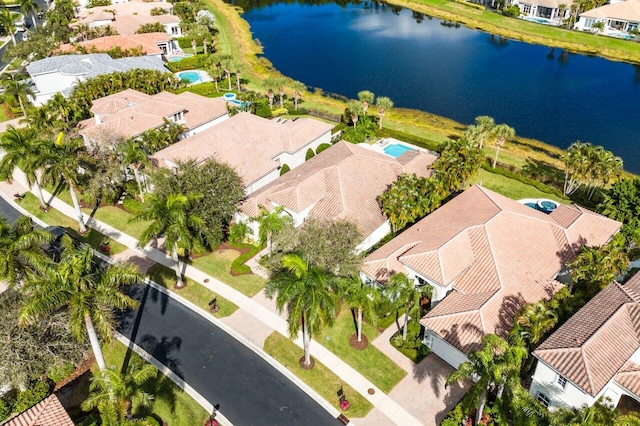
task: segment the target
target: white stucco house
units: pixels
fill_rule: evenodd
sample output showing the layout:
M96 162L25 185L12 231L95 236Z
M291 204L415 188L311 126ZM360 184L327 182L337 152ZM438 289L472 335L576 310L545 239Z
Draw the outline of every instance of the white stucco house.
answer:
M242 112L225 121L153 154L150 158L157 166L172 168L176 167L178 161L194 160L199 162L211 158L228 164L235 169L243 180L246 194L249 195L277 179L282 168L285 164L292 170L304 163L307 150L311 149L315 151L320 144L330 143L333 125L309 118L302 118L295 120L269 120L246 112Z
M307 161L303 164L250 195L241 205L235 222L247 223L251 229L250 235L255 239L259 234L259 224L248 219L259 215L261 208L272 211L278 206L282 206L285 214L290 215L293 220L294 226L298 227L311 217L324 220L345 220L355 224L365 238L357 247L358 251L363 251L371 247L391 231L388 219L382 213L377 199L402 173L414 173L420 176L428 176L430 172L429 167L437 157L425 151L417 150L407 151L397 158L374 151L366 147L340 141Z
M628 34L630 31L639 29L640 21L640 0L628 0L619 2L612 2L606 5L589 10L580 14L579 19L573 28L583 31L593 31L593 24L597 22L604 22L604 29L601 33L607 35L620 37Z
M552 411L560 407L572 407L591 406L600 398L624 412L629 410L640 411L640 274L636 274L624 285L614 282L599 293L537 348L533 353L537 363L529 392Z
M103 6L80 10L77 17L78 21L73 25L79 25L83 24L91 28L103 26L111 26L118 35L133 35L143 25L157 22L162 24L165 29L166 33L174 37L182 37L182 30L180 25L181 19L177 16L172 14L173 10L173 4L168 2L152 2L130 1L107 6ZM164 9L167 13L159 15L152 15L151 10L159 8Z
M571 11L572 0L517 0L512 3L520 8L520 13L524 16L544 18L552 22L559 24L570 15Z
M228 119L227 102L219 98L213 99L205 97L189 92L178 94L162 92L152 96L132 89L128 89L123 91L95 100L90 110L94 116L78 124L79 133L84 139L86 145L90 146L94 143L99 143L101 136L107 134L111 137L115 136L125 139L134 138L149 130L161 127L167 122L173 122L183 125L185 129L182 138L189 137L206 130Z
M77 83L100 75L116 72L123 72L133 69L146 69L169 72L160 58L152 56L147 56L113 59L107 54L84 54L77 55L54 56L29 63L26 68L35 86L34 90L35 96L33 103L37 106L43 105L57 93L62 93L66 98Z
M424 342L438 356L455 368L465 361L470 351L479 349L482 337L488 334L506 335L511 329L513 317L524 304L549 298L563 285L556 279L566 263L574 258L577 250L584 244L599 246L608 241L620 228L620 223L575 205L561 205L550 214L546 214L479 186L475 185L427 216L364 259L362 271L365 280L383 285L393 273L404 273L415 281L415 285L430 285L433 290L431 303L432 309L420 320L425 329Z

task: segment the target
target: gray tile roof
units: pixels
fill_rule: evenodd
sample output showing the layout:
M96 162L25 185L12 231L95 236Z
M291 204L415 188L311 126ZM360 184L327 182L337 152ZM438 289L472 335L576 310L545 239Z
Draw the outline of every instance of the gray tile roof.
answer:
M160 58L148 56L130 58L112 59L108 54L102 53L100 54L68 55L50 57L33 62L26 67L31 76L55 72L59 72L63 74L77 76L83 79L88 79L102 74L106 74L119 71L123 72L133 68L152 69L169 72Z

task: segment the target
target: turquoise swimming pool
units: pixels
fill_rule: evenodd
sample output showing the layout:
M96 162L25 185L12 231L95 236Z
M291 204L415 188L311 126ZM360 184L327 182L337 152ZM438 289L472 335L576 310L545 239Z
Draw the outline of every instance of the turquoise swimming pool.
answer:
M198 72L190 71L186 71L188 72L183 72L178 74L178 75L181 80L191 84L201 82L201 78L199 73Z
M193 56L192 54L185 54L181 56L175 56L168 59L169 62L177 62L183 59Z
M399 157L403 154L408 151L415 151L415 149L414 149L402 144L391 144L384 147L384 153L395 158Z

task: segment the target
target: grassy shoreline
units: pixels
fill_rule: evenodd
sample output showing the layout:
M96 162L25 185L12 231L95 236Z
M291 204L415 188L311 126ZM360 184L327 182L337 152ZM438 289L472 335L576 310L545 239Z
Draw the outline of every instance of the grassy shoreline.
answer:
M220 0L207 0L210 9L215 15L220 34L217 48L223 53L230 54L234 61L245 63L246 67L243 73L243 84L250 90L266 94L266 90L260 85L266 77L286 77L277 71L267 59L260 56L263 51L259 43L253 39L249 25L242 17L243 11L238 7L227 4ZM438 143L460 136L468 124L459 123L451 119L423 111L408 109L394 108L385 115L384 127L389 129L403 132L410 135ZM455 20L464 13L470 15L490 16L490 20L507 19L528 31L560 31L568 33L575 37L586 37L599 41L625 43L635 49L634 61L640 63L640 44L604 37L596 37L589 34L568 31L504 17L495 13L477 10L463 5L445 0L390 0L395 4L401 5L426 14L428 10L435 14L437 7L464 8L456 15L451 12L443 13L442 18ZM544 163L559 168L563 167L560 158L566 150L543 142L517 136L514 141L510 141L500 152L500 161L508 165L520 169L531 160ZM319 88L312 93L304 93L301 102L302 107L341 115L346 107L345 102L324 96ZM499 32L498 27L493 24L483 30L493 32ZM485 147L486 155L491 156L495 147ZM618 59L632 61L620 54ZM545 40L540 39L535 42L544 44ZM361 90L368 89L362 86Z

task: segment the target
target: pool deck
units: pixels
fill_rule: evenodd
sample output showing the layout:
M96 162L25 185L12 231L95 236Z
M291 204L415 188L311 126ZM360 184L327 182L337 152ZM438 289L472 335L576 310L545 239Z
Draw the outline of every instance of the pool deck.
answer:
M379 140L372 143L363 143L359 144L359 145L369 149L376 152L390 156L394 158L398 158L390 155L384 151L384 148L390 145L401 145L406 147L411 150L415 150L437 156L440 154L434 152L411 144L394 138L385 138Z
M182 73L183 74L188 73L197 73L200 79L199 81L193 82L189 82L187 85L189 86L203 83L212 81L212 79L209 75L205 70L193 69L191 70L183 70L175 73L173 74L179 78L181 78Z

